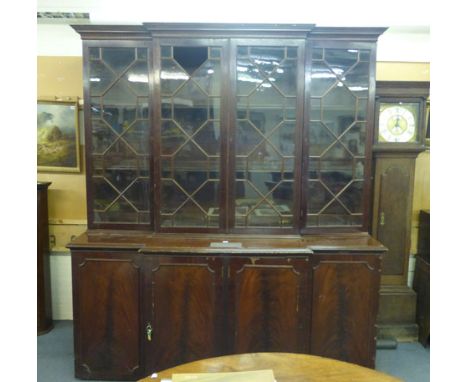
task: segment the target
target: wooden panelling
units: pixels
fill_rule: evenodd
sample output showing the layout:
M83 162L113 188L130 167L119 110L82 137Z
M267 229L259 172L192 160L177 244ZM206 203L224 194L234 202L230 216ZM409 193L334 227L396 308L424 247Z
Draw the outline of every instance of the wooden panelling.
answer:
M280 259L254 258L252 259L232 259L229 266L230 284L231 293L229 307L232 311L230 315L232 328L229 332L235 334L231 352L238 353L277 351L304 352L307 348L307 336L304 332L305 328L306 298L307 269L308 259Z
M383 276L390 284L395 283L406 284L406 280L410 242L410 219L412 200L412 183L414 179L414 158L404 158L380 157L376 159L374 206L373 233L389 250L383 260L382 271Z
M90 379L105 379L112 378L125 380L134 378L141 370L140 355L140 283L141 275L140 268L133 254L117 253L85 253L73 257L74 277L75 282L74 290L75 351L76 377Z
M374 367L375 357L375 337L374 317L377 306L377 288L379 281L379 269L377 259L372 257L356 256L320 255L319 259L314 261L313 272L311 327L311 354L343 360L369 367Z
M222 290L221 281L221 264L219 259L209 259L201 257L184 257L146 256L146 260L150 266L148 285L150 294L145 307L153 312L148 322L153 326L153 338L147 342L147 370L159 370L185 362L210 357L220 353L222 338L221 325L218 314L222 312L221 294Z

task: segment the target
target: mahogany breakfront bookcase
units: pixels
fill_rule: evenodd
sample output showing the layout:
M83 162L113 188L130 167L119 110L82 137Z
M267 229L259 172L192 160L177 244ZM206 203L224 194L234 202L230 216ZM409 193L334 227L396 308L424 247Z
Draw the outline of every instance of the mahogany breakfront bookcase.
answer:
M75 363L75 376L85 379L132 379L188 361L227 354L253 352L290 352L315 354L374 367L375 331L381 258L386 248L368 235L371 197L371 151L374 114L376 41L385 28L327 28L308 25L181 24L147 23L139 26L74 26L83 41L88 231L69 244L72 253Z

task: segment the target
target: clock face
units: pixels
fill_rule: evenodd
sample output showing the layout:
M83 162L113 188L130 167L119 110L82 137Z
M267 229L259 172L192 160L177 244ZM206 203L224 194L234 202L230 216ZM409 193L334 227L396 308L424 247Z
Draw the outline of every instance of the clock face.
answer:
M382 103L380 107L379 124L379 131L378 142L391 142L404 143L415 142L417 138L418 108L419 104L411 103Z

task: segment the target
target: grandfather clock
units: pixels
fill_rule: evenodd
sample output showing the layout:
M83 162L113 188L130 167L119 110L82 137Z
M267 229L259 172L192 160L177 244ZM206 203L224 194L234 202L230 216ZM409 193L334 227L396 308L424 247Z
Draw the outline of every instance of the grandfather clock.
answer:
M406 340L417 338L416 311L416 293L407 285L409 260L411 244L411 221L416 157L425 149L425 116L426 102L429 96L429 82L381 82L376 83L376 118L373 149L374 159L374 195L372 229L372 235L385 245L389 250L383 260L380 296L380 304L377 322L379 338L387 338Z

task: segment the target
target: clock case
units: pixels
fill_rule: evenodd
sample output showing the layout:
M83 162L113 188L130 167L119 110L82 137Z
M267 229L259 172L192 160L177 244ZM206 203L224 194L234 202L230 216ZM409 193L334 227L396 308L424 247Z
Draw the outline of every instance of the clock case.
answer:
M428 82L392 81L376 81L376 88L375 124L373 152L394 152L399 151L416 152L420 152L425 149L426 109L426 100L428 99L430 87ZM405 103L415 103L419 104L419 115L417 116L416 133L416 140L412 142L378 142L379 131L380 104L393 104L398 105L400 102Z

